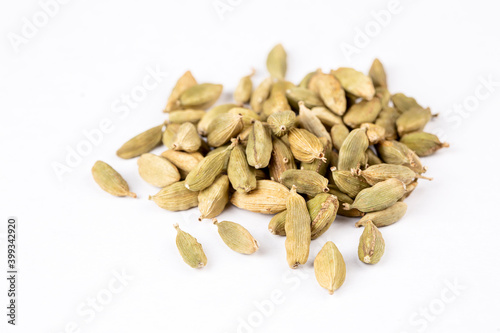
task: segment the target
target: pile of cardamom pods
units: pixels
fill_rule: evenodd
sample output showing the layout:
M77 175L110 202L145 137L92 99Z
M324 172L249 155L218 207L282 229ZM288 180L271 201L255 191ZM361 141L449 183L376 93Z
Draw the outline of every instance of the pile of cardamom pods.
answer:
M286 237L286 260L292 269L308 261L310 242L328 231L337 214L357 218L356 227L364 226L358 249L359 260L368 264L375 264L382 258L385 245L379 228L390 225L401 219L408 206L402 201L414 191L426 171L420 159L448 145L423 129L433 116L429 108L422 107L416 100L401 93L392 94L388 91L385 70L377 58L366 75L352 68L340 68L324 73L319 69L306 75L298 85L286 80L287 54L280 43L272 49L267 58L267 68L270 75L253 90L252 74L242 78L234 92L235 103L214 106L224 89L220 84L198 83L189 71L179 78L171 93L164 110L169 116L167 121L132 138L116 152L119 157L129 159L137 157L139 175L147 182L162 189L150 199L163 209L177 211L199 207L200 219L212 219L222 239L232 250L245 254L255 253L259 244L246 229L237 223L215 220L229 202L238 208L262 214L273 214L268 227L271 233ZM314 269L318 283L332 294L345 281L346 267L343 257L334 243L328 240L314 260ZM92 170L94 179L104 190L116 196L137 196L129 190L127 182L108 164L98 160ZM201 245L195 238L175 225L177 246L184 261L192 267L203 267L208 262ZM159 156L148 153L162 143L168 149Z

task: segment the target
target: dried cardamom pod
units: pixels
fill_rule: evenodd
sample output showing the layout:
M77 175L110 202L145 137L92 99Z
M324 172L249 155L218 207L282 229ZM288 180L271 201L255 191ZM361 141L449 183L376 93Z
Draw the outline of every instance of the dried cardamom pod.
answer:
M437 136L433 134L424 132L415 132L404 135L399 141L404 144L413 151L420 157L428 156L433 154L438 150L444 147L449 147L449 144L445 142L441 142Z
M227 175L220 175L210 186L199 192L198 197L198 207L201 215L198 220L201 221L204 219L209 219L214 218L220 214L221 214L229 200L229 180Z
M356 174L352 175L351 171L343 170L338 170L332 167L332 178L334 182L341 191L346 194L353 198L357 196L359 192L365 189L370 187L370 184Z
M430 120L432 118L432 114L429 108L424 109L416 107L410 109L402 114L397 120L396 123L398 134L403 137L406 134L423 130L425 126Z
M243 254L251 254L257 251L259 247L258 243L248 231L248 230L239 224L232 222L226 221L218 222L215 218L213 222L218 228L218 232L225 244L230 248L236 252Z
M312 162L308 163L305 162L301 162L300 167L301 170L308 170L316 172L321 175L325 176L328 170L330 164L332 152L332 143L327 138L321 137L320 140L324 147L323 152L324 150L324 155L326 160L317 159Z
M316 74L317 74L317 71L313 71L315 72L311 72L307 74L306 74L300 82L298 86L302 88L307 88L309 87L309 83L312 77Z
M375 264L379 262L384 253L385 247L385 243L382 235L375 225L371 221L367 221L364 227L364 230L360 238L358 250L358 256L361 261L368 264Z
M275 215L271 220L268 226L269 231L273 234L276 235L285 236L286 234L285 230L286 216L286 210Z
M151 185L159 187L164 187L174 183L180 180L180 175L178 169L171 162L164 158L150 153L142 154L137 161L138 165L138 171L141 178Z
M250 105L252 109L253 110L258 113L262 112L263 104L266 101L270 94L273 83L273 81L271 77L269 77L262 81L257 87L253 93L250 100Z
M415 189L418 185L418 180L415 180L415 181L411 183L406 186L406 192L403 196L399 201L401 202L405 199L411 195L411 194Z
M406 187L404 183L397 179L392 178L378 183L371 187L363 190L357 195L352 205L347 203L343 205L346 210L350 210L351 208L355 208L365 213L382 210L391 206L399 200L406 192Z
M204 110L198 109L184 109L186 110L173 111L169 113L169 115L168 122L172 124L182 124L186 122L190 122L194 124L197 124L203 117L206 113Z
M391 95L388 89L383 87L376 87L375 90L375 96L379 98L381 102L382 106L382 108L389 107L389 103L391 100Z
M338 170L348 170L355 169L363 165L366 159L365 153L368 148L369 142L366 133L366 129L356 129L351 131L347 137L342 144L339 150L339 157Z
M418 104L415 99L411 97L407 97L407 96L401 93L397 93L391 96L391 98L395 108L401 112L405 112L413 108L417 108L422 109L424 108Z
M272 180L278 181L280 179L283 172L290 169L296 169L295 161L292 153L289 147L281 140L279 138L273 137L272 140L272 144L273 146L271 158L269 165L270 176Z
M311 241L311 219L304 198L297 194L296 187L292 186L290 193L286 201L286 210L287 210L285 226L286 237L285 244L287 256L287 261L290 268L297 268L299 264L304 264L308 261L310 243Z
M337 124L332 127L330 132L332 140L333 147L337 149L339 151L343 143L348 136L350 132L348 128L342 123L343 124Z
M272 77L281 80L283 80L285 77L287 69L287 56L286 52L281 44L278 44L269 52L266 63L268 71Z
M360 72L350 68L341 67L331 72L339 81L344 90L349 93L358 97L360 97L366 100L370 100L374 97L375 89L371 78L367 76Z
M197 84L195 79L190 71L186 71L178 80L171 93L167 101L167 103L163 112L170 112L174 110L180 109L180 102L178 101L181 94L187 89Z
M332 74L325 74L318 70L316 74L313 76L309 82L308 87L310 89L318 95L323 102L326 107L330 110L337 115L341 116L345 113L347 104L345 96L345 92L340 83Z
M255 69L252 69L252 70L251 74L240 79L240 80L237 86L233 95L234 100L238 103L242 103L241 104L249 102L251 97L253 86L253 84L251 78L255 73Z
M299 121L302 127L312 133L319 138L324 138L331 142L331 137L325 127L318 118L314 115L310 109L306 107L302 101L299 101Z
M178 130L180 126L180 124L167 124L165 130L162 135L162 142L167 148L171 148L172 144L173 144Z
M302 101L306 107L311 108L321 106L325 106L323 102L317 94L311 90L303 88L297 87L293 87L286 90L286 96L291 107L295 110L299 110L298 102Z
M272 150L272 140L270 132L268 128L263 125L261 121L255 121L253 128L248 138L246 149L246 153L248 164L258 169L264 168L268 166L271 158Z
M341 287L345 280L346 274L346 266L342 255L334 243L329 240L323 247L314 260L314 269L316 278L320 286L328 290L331 295L336 290Z
M198 134L198 133L194 124L188 122L184 123L180 126L173 143L172 144L171 148L175 150L181 150L187 152L197 152L201 145L201 139Z
M240 114L225 113L216 117L210 124L208 128L208 133L207 140L209 145L215 147L219 147L230 141L231 138L235 138L243 129L244 126L243 121L243 116Z
M179 252L186 263L193 268L201 268L207 265L207 258L200 243L198 243L197 239L185 232L180 229L178 224L174 224L174 228L177 230L176 243Z
M295 127L296 119L296 114L292 111L282 111L280 112L276 112L272 114L267 118L267 122L273 134L278 137L282 137L283 135L287 134L290 128Z
M295 158L300 161L309 163L314 161L316 159L320 159L326 162L326 159L324 155L323 146L320 140L314 135L308 131L304 129L293 128L289 130L288 138L290 145L291 150Z
M366 134L369 141L369 144L372 145L377 143L385 139L385 128L379 125L378 125L371 123L364 123L359 127L366 130Z
M286 199L289 193L288 188L281 184L270 180L258 180L256 189L248 193L244 194L236 191L231 197L230 201L233 205L242 209L265 214L276 214L286 209Z
M278 89L277 90L273 88L269 97L262 105L262 111L261 118L264 122L271 115L278 112L286 111L291 109L287 98L284 92Z
M200 161L203 160L203 156L199 152L189 153L178 151L170 150L162 152L161 156L165 158L177 167L183 180L191 170L193 170Z
M329 191L328 184L328 179L314 171L306 170L298 170L291 169L284 171L280 179L280 183L291 189L294 185L297 192L306 194L312 196L314 196L320 193L325 193Z
M379 182L394 178L401 180L406 186L412 182L417 178L421 178L429 180L432 180L432 178L425 177L420 175L416 173L408 167L402 165L388 164L383 163L381 164L373 165L364 170L356 169L358 170L353 170L353 173L363 177L369 185L374 185Z
M182 107L185 108L206 109L213 105L218 99L222 92L223 86L218 84L203 83L205 84L199 84L192 86L187 89L180 95L179 100Z
M383 107L383 108L375 122L375 124L384 128L385 130L385 138L388 140L394 140L398 138L397 128L396 124L396 120L398 119L401 114L395 108L389 107Z
M327 127L332 127L335 125L339 124L343 124L342 118L339 116L331 112L328 108L320 106L318 107L313 107L311 110L314 115Z
M356 209L352 209L348 210L344 209L343 205L346 203L351 204L355 201L346 194L337 189L334 189L330 183L329 188L329 193L335 195L339 201L339 207L337 213L339 215L349 217L359 217L364 215L366 214Z
M135 198L137 197L135 193L129 191L129 187L127 183L120 174L116 171L109 165L102 161L97 161L92 168L92 174L95 181L103 190L115 196L127 196Z
M237 115L241 115L243 120L244 128L245 129L252 126L255 121L260 119L260 118L259 114L249 109L241 107L235 107L229 111L229 113Z
M161 190L153 196L149 196L149 200L153 201L160 207L167 210L172 211L180 211L189 209L198 206L198 192L188 190L185 186L185 181L180 181L167 186Z
M356 104L352 105L344 116L343 120L348 127L355 128L360 127L361 124L366 123L370 123L374 122L377 118L382 109L382 103L378 97L374 97L369 101L364 100Z
M422 164L417 154L410 149L404 144L397 141L391 140L393 141L383 141L376 145L378 154L385 163L392 164L403 165L408 167L414 171L420 174L425 173L426 169Z
M396 202L395 204L383 210L375 212L369 213L362 217L355 225L356 227L365 226L369 220L378 228L390 225L398 221L405 215L407 208L407 204L403 202Z
M162 133L163 123L162 125L154 127L134 137L122 145L121 147L117 152L118 156L124 159L128 159L139 156L150 151L161 143L162 137Z
M192 191L200 191L206 188L212 184L217 176L223 172L223 170L227 165L230 154L235 144L233 144L228 147L215 153L208 155L200 162L196 166L187 176L185 182L186 188Z
M310 215L311 221L311 239L315 239L319 237L327 231L335 219L339 206L339 202L336 196L326 193L322 193L317 195L312 199L307 201L307 207Z
M247 162L246 154L244 148L238 144L232 149L230 156L227 171L228 176L232 186L235 190L241 193L247 193L256 188L257 184L256 178L254 170L250 168Z
M375 87L380 87L387 88L387 82L385 69L379 59L375 58L373 62L369 71L369 75L372 80Z
M208 132L208 128L210 124L218 115L223 114L228 112L232 109L236 107L238 107L238 105L234 104L221 104L223 105L218 105L212 108L204 114L200 121L198 122L197 127L198 133L203 136L206 136Z

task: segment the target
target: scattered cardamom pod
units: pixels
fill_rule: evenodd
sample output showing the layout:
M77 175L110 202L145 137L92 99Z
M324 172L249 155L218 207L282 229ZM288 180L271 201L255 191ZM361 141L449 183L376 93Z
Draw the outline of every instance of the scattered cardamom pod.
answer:
M172 211L181 211L189 209L198 206L198 192L188 190L185 186L185 181L180 181L167 186L154 195L148 198L153 201L160 207L167 210Z
M299 102L302 101L306 107L311 108L321 106L325 106L323 102L317 94L311 90L303 88L297 87L293 87L286 90L286 96L291 107L295 110L299 110Z
M176 243L179 252L186 263L193 268L201 268L207 265L207 258L200 243L198 243L197 239L185 232L180 229L178 224L174 224L174 228L177 230Z
M120 157L124 159L128 159L139 156L150 151L161 143L162 139L162 129L164 125L154 127L134 137L122 145L116 154Z
M262 112L263 104L266 101L270 94L273 83L273 79L270 77L264 80L260 83L252 94L250 101L250 105L252 109L253 110L258 113Z
M430 120L433 117L429 108L424 109L416 107L410 109L406 111L398 118L396 122L398 134L401 136L413 132L422 131L425 126Z
M373 62L371 67L369 71L369 75L371 78L375 87L382 87L387 88L387 84L386 73L382 64L379 59L375 58Z
M378 97L375 97L368 101L364 100L358 103L351 106L347 111L343 118L343 120L348 127L355 128L360 127L361 124L366 123L371 123L375 121L380 113L382 109L382 103Z
M286 210L277 214L271 219L269 223L268 228L271 233L275 235L285 236L286 234L285 228L286 218Z
M286 52L281 44L277 44L269 53L267 59L267 68L271 76L272 77L281 80L283 80L286 74L287 68L287 56Z
M243 129L244 126L243 121L243 116L240 114L224 113L217 116L210 124L208 128L208 132L207 141L209 145L215 147L219 147L230 141L231 138L235 138Z
M296 114L292 111L282 111L280 112L276 112L272 114L267 118L267 122L273 134L278 137L282 137L283 135L287 134L290 128L295 127L296 119Z
M396 124L396 120L399 118L400 114L395 108L389 107L383 107L381 112L380 112L378 117L375 122L375 124L384 128L385 130L385 138L388 140L394 140L398 138L397 128Z
M116 171L109 165L102 161L96 161L92 169L92 174L95 181L103 190L115 196L121 196L119 197L128 196L133 198L137 197L135 193L129 191L129 187L127 183L120 174Z
M428 156L434 154L438 150L444 147L449 147L449 144L445 142L441 142L437 136L433 134L424 132L415 132L404 135L399 141L404 144L409 148L415 152L419 157L423 157Z
M342 255L334 243L329 240L323 247L314 260L314 269L316 278L320 286L328 290L331 295L336 290L341 287L345 280L346 276L346 265Z
M396 109L403 113L413 108L423 109L423 107L417 103L415 99L411 97L407 97L407 96L401 93L397 93L393 95L392 95L391 99Z
M316 159L322 160L326 162L326 159L324 155L323 146L321 142L318 138L308 131L304 129L293 128L289 130L288 138L290 146L292 153L297 160L308 163L312 162Z
M381 164L373 165L364 170L358 169L353 171L353 173L363 177L369 185L374 185L380 182L393 178L398 179L406 185L410 184L412 182L417 178L421 178L429 180L432 180L432 178L425 177L420 175L416 173L408 167L402 165L388 164L383 163Z
M310 89L318 95L326 107L334 113L339 116L341 116L345 113L347 104L345 94L345 92L337 78L331 74L324 74L319 70L316 74L312 76L308 84L308 88Z
M218 115L223 114L228 112L232 109L236 107L238 107L238 105L234 104L221 104L223 105L218 105L212 108L204 114L200 121L198 122L197 126L197 130L200 135L205 136L208 134L208 129L210 124Z
M248 230L239 224L232 222L226 221L218 222L215 218L213 222L218 228L218 232L225 244L230 248L236 252L243 254L251 254L257 251L259 247L258 243L248 231Z
M186 122L191 122L189 123L197 124L203 117L206 113L204 110L198 109L183 109L185 110L174 111L170 112L169 115L168 122L172 124L182 124Z
M327 127L332 127L335 125L340 124L344 124L342 118L339 116L333 113L327 108L322 106L317 106L319 107L313 107L311 110L314 115Z

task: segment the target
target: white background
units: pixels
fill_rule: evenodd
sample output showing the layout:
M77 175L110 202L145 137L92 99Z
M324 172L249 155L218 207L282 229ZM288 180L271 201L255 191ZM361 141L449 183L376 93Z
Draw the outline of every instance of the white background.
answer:
M6 328L6 279L0 279L1 332L306 332L500 332L499 185L500 24L497 1L461 1L401 0L386 25L378 30L372 12L387 10L389 1L304 1L222 0L231 10L217 13L213 1L70 1L16 48L9 39L22 35L24 26L43 10L37 0L23 1L2 1L0 16L0 137L2 156L0 174L1 259L4 272L6 216L19 217L19 291L18 326ZM247 257L228 250L209 221L197 222L198 210L171 214L146 199L159 190L140 180L135 160L121 160L114 154L119 146L134 135L165 120L162 109L176 79L189 68L199 82L224 83L225 95L221 102L229 101L238 79L256 67L255 84L264 78L266 53L280 41L289 53L287 78L296 83L310 70L351 66L367 72L374 57L379 57L387 68L390 92L404 92L439 114L427 130L438 131L452 146L424 160L434 181L423 181L407 202L410 208L401 222L381 230L386 242L386 252L380 263L371 267L357 260L357 245L362 230L353 227L355 220L339 217L325 235L312 243L309 263L293 272L286 265L284 238L271 235L266 228L270 217L229 207L219 218L239 222L247 228L262 245L258 253ZM327 239L336 243L347 263L347 281L332 297L316 283L311 262ZM97 159L105 160L121 173L140 198L116 198L102 191L92 180L90 168ZM174 222L199 239L207 253L208 267L193 271L181 259L175 246ZM54 162L65 164L68 152L86 140L83 133L97 128L105 118L113 123L112 129L59 179L53 169ZM151 67L166 73L157 87L125 115L121 96L138 89ZM134 277L93 316L85 302L97 296L105 297L115 271ZM356 38L357 31L373 28L366 43ZM347 43L358 49L350 58L340 48ZM484 80L497 82L489 92ZM76 322L78 330L68 329Z

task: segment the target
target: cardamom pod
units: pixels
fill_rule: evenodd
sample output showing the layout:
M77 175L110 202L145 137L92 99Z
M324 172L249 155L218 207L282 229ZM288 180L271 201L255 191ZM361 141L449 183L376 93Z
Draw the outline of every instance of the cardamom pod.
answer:
M341 147L346 138L348 137L350 132L348 128L342 123L341 124L337 124L332 127L330 132L333 146L335 148L339 151Z
M245 129L252 126L255 121L260 119L260 118L259 114L247 108L239 107L235 107L230 110L229 113L237 115L241 115L243 120L244 128Z
M388 89L380 86L375 88L375 96L379 98L381 102L383 108L388 107L389 107L389 103L391 100L391 95Z
M229 181L227 175L220 175L210 186L205 189L200 191L198 195L198 207L201 215L198 220L201 221L204 219L209 219L214 218L220 214L221 214L229 200Z
M404 183L397 179L393 178L380 182L369 188L363 190L359 192L354 201L353 204L344 203L343 207L347 210L355 208L365 213L382 210L391 206L399 200L406 192L406 187Z
M339 124L343 124L342 118L339 116L331 112L328 108L320 106L318 107L313 107L311 110L314 115L327 127L332 127L335 125Z
M276 112L272 114L267 118L267 122L273 134L278 137L282 137L283 135L287 134L290 128L295 127L296 119L296 114L292 111L282 111L280 112Z
M276 137L272 137L272 146L273 146L271 158L269 165L269 169L271 180L279 181L283 172L290 169L296 169L295 161L292 153L289 147L280 139Z
M193 170L200 161L203 160L203 155L198 152L191 153L181 152L182 151L167 150L160 155L165 158L177 167L182 179L184 179L191 170Z
M356 227L365 226L369 220L378 228L390 225L400 220L405 214L407 210L407 204L403 202L396 202L395 204L383 210L369 213L363 216L355 225Z
M302 88L308 88L309 84L309 83L311 79L317 72L318 71L313 71L308 73L303 77L298 86Z
M250 75L245 76L241 78L237 86L233 95L234 100L238 103L242 103L241 104L249 102L251 95L253 87L253 84L251 78L255 73L255 69L252 69L252 71Z
M339 116L341 116L345 113L347 104L345 96L345 92L340 83L332 74L325 74L318 70L316 74L312 76L307 87L318 95L326 107L334 113Z
M286 111L291 109L289 102L284 92L278 89L277 90L273 88L269 97L262 105L262 111L261 118L264 122L271 115L278 112Z
M235 146L231 152L228 164L227 173L232 186L235 190L241 193L247 193L251 191L256 188L257 184L256 178L254 170L250 168L247 162L246 154L244 148L239 144Z
M285 245L287 256L287 261L290 268L297 268L299 264L304 264L308 261L310 243L311 241L311 220L306 203L303 197L297 194L296 187L292 186L290 193L286 201L286 208L287 212L286 217L285 228L286 236Z
M332 143L326 137L321 137L320 140L324 147L323 152L324 150L324 155L326 160L317 159L312 162L308 163L305 162L301 162L300 167L301 170L309 170L314 171L323 176L325 176L328 170L330 164L332 153Z
M183 108L191 108L206 109L213 105L217 100L221 94L223 89L223 85L218 84L203 83L205 84L199 84L192 86L187 89L180 95L179 99L180 103Z
M290 146L292 153L297 160L308 163L312 162L316 159L320 159L326 162L326 159L324 155L323 146L320 140L314 135L305 129L291 128L289 131L288 138Z
M319 252L314 261L314 269L316 278L320 286L328 290L331 295L336 290L341 287L345 280L346 274L346 266L342 255L334 243L330 241L328 241Z
M370 145L376 144L377 143L385 139L385 128L379 125L378 125L371 123L364 123L359 127L366 130L366 134Z
M385 130L385 138L388 140L394 140L398 138L397 128L396 121L399 117L401 115L397 109L390 107L382 107L382 111L379 114L378 118L376 119L375 124L384 128Z
M180 126L178 131L172 144L171 148L175 150L181 150L187 152L196 152L200 148L202 139L199 136L195 125L189 122L185 122Z
M127 183L120 174L116 171L109 165L102 161L96 161L92 169L92 174L95 181L103 190L115 196L128 196L133 198L137 197L135 193L129 191L129 187Z
M253 110L258 113L262 112L263 104L266 101L270 94L273 83L273 79L270 77L262 81L257 87L253 93L250 100L250 105L252 109Z
M356 174L352 175L351 171L342 170L338 170L334 168L331 168L332 174L332 179L339 189L350 197L355 198L359 192L365 189L370 187L370 184Z
M261 121L255 121L253 128L249 136L246 149L246 153L248 164L258 169L264 168L268 166L271 158L272 150L272 140L270 132L268 128L263 125Z
M312 112L309 108L306 107L302 101L299 101L299 121L302 127L310 132L319 138L324 138L331 142L331 136L322 123Z
M358 256L361 261L368 264L375 264L379 262L384 253L385 247L385 243L381 233L373 223L370 219L364 226L364 230L360 238L358 250Z
M287 68L287 56L286 52L281 44L278 44L269 52L266 63L268 71L272 77L283 81L286 74Z
M417 103L415 99L407 96L402 93L397 93L391 96L391 98L395 108L401 112L403 113L413 108L416 108L423 109L423 107Z
M338 170L348 170L355 169L359 167L365 163L366 157L365 153L368 148L369 144L365 129L356 129L351 131L347 137L342 144L339 150L339 155Z
M373 62L369 71L369 75L372 80L375 87L380 87L387 88L387 82L385 69L379 59L375 58Z
M404 135L399 141L404 144L413 151L420 157L428 156L433 154L438 150L444 147L449 147L449 144L445 142L441 142L437 136L433 134L424 132L415 132Z
M248 230L239 224L233 222L227 221L218 222L215 218L213 222L218 228L218 232L225 244L230 248L236 252L243 254L251 254L257 251L259 247L258 243L253 237Z
M370 123L374 122L377 118L382 109L382 103L378 97L375 97L368 101L364 100L358 103L351 106L347 111L343 118L343 120L348 127L355 128L360 127L361 124L366 123Z
M266 214L276 214L286 209L286 199L289 193L288 188L281 184L270 180L258 180L256 189L248 193L244 194L236 191L231 197L230 202L235 206L242 209L254 212Z
M365 213L360 211L356 209L351 208L350 210L346 210L343 205L346 203L351 205L351 204L355 201L346 194L337 189L334 189L331 184L330 186L329 184L329 191L328 193L335 195L339 201L339 207L337 213L339 215L349 217L359 217L365 215Z
M298 102L302 101L306 107L311 108L321 106L325 106L323 102L317 94L311 90L303 88L297 87L293 87L286 90L286 96L291 107L295 110L299 110Z
M378 153L381 158L385 163L392 164L403 165L408 167L414 171L420 174L426 172L426 167L423 166L421 161L417 154L406 146L406 145L397 141L392 140L390 141L383 141L377 144L376 148Z
M171 162L164 158L150 153L142 154L137 161L138 165L138 171L141 178L151 185L159 187L164 187L174 183L180 180L180 174L177 168Z
M368 148L366 151L367 162L368 166L377 165L377 164L381 164L383 163L381 159L375 154L371 148Z
M306 194L310 196L314 196L320 193L325 193L329 191L328 184L328 179L314 171L306 170L298 170L290 169L283 172L279 182L291 189L294 185L297 192Z
M341 85L345 91L355 96L360 97L366 100L370 100L374 97L375 89L371 78L358 71L351 68L341 67L336 70L332 70L332 74L338 79Z
M185 181L180 181L167 186L154 195L148 198L153 201L160 207L167 210L172 211L180 211L189 209L198 206L198 192L188 190L185 186Z
M186 122L191 122L189 123L197 124L203 117L206 113L204 110L198 109L183 109L185 110L174 111L170 112L169 115L168 122L172 124L182 124Z
M162 144L168 148L172 148L171 147L174 142L177 133L180 126L180 124L176 124L170 123L171 124L166 124L166 126L165 130L162 135Z
M186 178L185 183L186 188L192 191L200 191L206 188L212 184L217 176L223 172L223 170L227 165L229 157L234 145L230 145L230 146L222 150L207 156L200 162L196 166L192 171L190 171Z
M243 130L244 126L241 114L223 113L215 118L210 124L208 128L208 133L207 140L209 145L215 147L219 147L230 141L231 138L234 138Z
M336 196L326 193L320 193L312 199L307 201L307 207L310 215L311 221L311 239L315 239L319 237L327 231L335 219L339 206L339 202Z
M396 121L397 129L399 135L402 136L406 134L423 130L425 126L430 120L432 118L432 114L429 108L424 109L416 107L410 109L402 114Z
M198 122L197 127L198 133L203 136L207 136L208 130L210 124L218 115L223 114L228 112L232 109L236 107L238 107L238 105L234 104L221 104L223 105L218 105L212 108L204 114L200 121Z
M269 231L273 234L276 235L285 236L286 234L285 230L286 216L286 210L275 215L271 220L268 226Z
M180 229L178 224L174 224L174 228L177 230L176 243L178 250L182 257L185 263L186 263L193 268L201 268L207 265L207 258L200 243L198 243L197 239L185 232Z
M195 79L190 71L186 71L178 80L175 85L167 101L167 103L163 112L170 112L174 110L180 109L180 102L178 101L181 94L187 89L197 84Z
M120 149L118 149L117 154L120 157L124 159L128 159L139 156L150 151L161 143L162 137L162 133L163 123L162 125L154 127L134 137L122 145Z
M429 180L432 180L432 178L425 177L420 175L416 173L408 167L402 165L388 164L383 163L381 164L373 165L364 170L357 169L352 172L363 177L369 185L374 185L380 182L393 178L398 179L406 185L410 184L412 182L417 178L421 178Z

